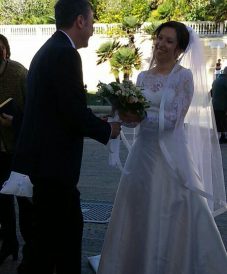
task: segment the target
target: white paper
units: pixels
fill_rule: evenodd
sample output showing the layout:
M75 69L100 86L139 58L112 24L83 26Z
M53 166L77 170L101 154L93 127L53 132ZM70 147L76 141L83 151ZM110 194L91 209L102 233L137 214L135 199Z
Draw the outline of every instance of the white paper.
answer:
M4 183L1 190L0 189L0 193L5 194L9 194L19 196L32 197L33 193L33 186L28 176L24 174L19 173L12 171L8 180L4 182Z

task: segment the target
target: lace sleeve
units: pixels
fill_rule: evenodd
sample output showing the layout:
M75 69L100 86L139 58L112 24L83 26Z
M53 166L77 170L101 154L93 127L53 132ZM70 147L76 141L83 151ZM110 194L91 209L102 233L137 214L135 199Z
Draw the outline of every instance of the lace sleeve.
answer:
M168 99L167 101L167 105L165 108L165 129L168 130L173 129L178 126L183 124L183 122L192 100L194 90L193 79L191 71L187 69L185 69L179 76L179 82L176 88L175 89L175 94L174 98L170 104L168 104Z
M191 104L194 91L194 87L193 78L192 74L190 70L186 70L187 74L186 74L184 79L182 88L183 92L182 93L182 97L179 103L178 110L178 124L179 124L183 123L186 115Z

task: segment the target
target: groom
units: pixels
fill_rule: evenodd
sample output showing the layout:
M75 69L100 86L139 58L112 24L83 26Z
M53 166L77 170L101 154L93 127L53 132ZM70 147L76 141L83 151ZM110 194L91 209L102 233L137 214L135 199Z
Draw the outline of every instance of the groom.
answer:
M24 258L18 269L19 274L53 274L54 270L58 274L81 274L81 248L83 221L80 205L80 194L77 188L77 183L79 179L83 147L84 136L92 138L104 144L108 142L109 138L116 138L120 132L120 123L114 123L110 124L96 117L87 106L83 80L81 59L77 49L88 46L88 41L93 32L93 13L90 4L87 0L59 0L55 6L55 15L57 31L40 49L32 60L27 79L27 98L23 123L20 136L15 155L13 170L21 173L28 174L34 186L33 193L34 216L32 234L32 240L28 247L30 252L28 257Z

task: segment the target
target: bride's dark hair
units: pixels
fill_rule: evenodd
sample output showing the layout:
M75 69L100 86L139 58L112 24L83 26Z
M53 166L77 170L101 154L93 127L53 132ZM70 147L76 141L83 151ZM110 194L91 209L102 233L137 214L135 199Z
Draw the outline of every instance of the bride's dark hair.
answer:
M157 28L154 33L156 36L157 37L163 28L167 27L175 29L177 36L178 45L180 49L184 51L186 50L189 43L190 37L189 32L185 24L181 23L182 22L173 21L170 21L163 23L157 27Z

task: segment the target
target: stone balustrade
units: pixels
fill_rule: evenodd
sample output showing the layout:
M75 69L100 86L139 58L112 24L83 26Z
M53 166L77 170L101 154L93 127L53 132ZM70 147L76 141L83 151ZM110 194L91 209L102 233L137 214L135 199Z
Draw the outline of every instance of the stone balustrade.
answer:
M12 36L24 35L27 36L49 36L54 33L56 29L55 25L52 24L48 25L0 25L0 33L7 36L7 37ZM202 21L197 22L183 22L187 25L191 27L201 36L220 36L227 35L227 21L220 22ZM108 33L121 26L121 24L112 24L94 23L94 35L107 35ZM137 31L139 33L144 33L144 27L150 24L149 22L145 22Z

